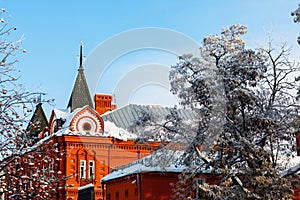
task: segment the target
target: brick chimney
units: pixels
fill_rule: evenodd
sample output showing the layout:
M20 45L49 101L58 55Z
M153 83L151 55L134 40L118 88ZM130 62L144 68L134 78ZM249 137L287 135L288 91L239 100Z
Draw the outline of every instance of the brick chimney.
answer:
M95 106L95 110L101 115L108 111L110 111L116 109L116 105L112 103L113 96L112 95L104 94L96 94L94 98Z

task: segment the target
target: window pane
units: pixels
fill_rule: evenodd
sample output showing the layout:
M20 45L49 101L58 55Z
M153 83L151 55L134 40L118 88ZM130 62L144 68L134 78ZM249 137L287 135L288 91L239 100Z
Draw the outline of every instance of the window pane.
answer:
M86 161L84 160L80 160L80 178L86 178Z
M95 177L95 163L92 159L92 161L89 161L89 177L90 179L94 179Z

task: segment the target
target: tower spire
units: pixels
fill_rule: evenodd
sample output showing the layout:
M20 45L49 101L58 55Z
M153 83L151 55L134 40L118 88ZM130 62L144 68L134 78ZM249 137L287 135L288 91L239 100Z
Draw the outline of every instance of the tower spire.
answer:
M83 64L82 66L83 62L82 49L82 45L83 47L82 42L81 40L80 45L80 68L83 68Z
M83 65L82 60L83 60L82 51L82 42L80 42L80 56L79 60L80 64L75 82L67 107L68 109L69 107L72 113L76 108L80 108L86 105L88 105L93 108L93 104L89 90L84 73Z

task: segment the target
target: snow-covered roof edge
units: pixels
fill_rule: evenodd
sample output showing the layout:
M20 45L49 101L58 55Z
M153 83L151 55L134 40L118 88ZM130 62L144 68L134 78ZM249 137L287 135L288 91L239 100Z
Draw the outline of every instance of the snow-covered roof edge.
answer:
M106 182L110 180L120 178L125 176L134 174L138 173L153 172L170 172L181 173L185 168L186 170L187 166L183 164L178 162L178 160L184 152L185 151L179 150L170 150L166 148L165 148L158 150L147 156L136 161L130 163L126 165L120 167L120 169L113 172L107 175L101 179L101 182ZM161 162L162 155L164 158L164 162Z
M111 180L116 179L130 175L137 174L137 173L154 172L166 172L181 173L186 167L181 166L177 167L175 166L165 167L164 169L158 166L154 167L148 166L146 166L140 163L138 163L123 169L116 171L113 172L107 175L101 179L101 183L104 183Z
M82 186L78 188L78 191L82 190L93 187L95 186L92 184L87 184L89 185Z

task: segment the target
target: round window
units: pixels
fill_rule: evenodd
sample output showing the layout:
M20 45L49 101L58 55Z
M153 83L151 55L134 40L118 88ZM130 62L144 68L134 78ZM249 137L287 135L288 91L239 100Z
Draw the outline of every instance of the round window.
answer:
M84 131L91 131L91 124L87 122L85 122L82 126Z

